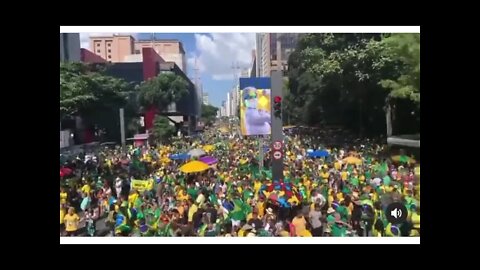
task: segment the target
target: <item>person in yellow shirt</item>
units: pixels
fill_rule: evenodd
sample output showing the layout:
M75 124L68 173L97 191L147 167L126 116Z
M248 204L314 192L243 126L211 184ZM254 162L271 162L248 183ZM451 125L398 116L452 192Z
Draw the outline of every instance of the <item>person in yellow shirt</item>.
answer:
M65 225L64 218L66 214L66 211L65 204L60 204L60 235L62 236L65 229Z
M194 214L198 211L198 206L194 203L193 199L190 199L189 204L188 217L188 221L191 225L193 222L193 218Z
M67 203L68 193L66 192L64 187L61 187L60 190L60 204L65 204Z
M335 170L340 171L342 166L341 162L338 160L334 163L334 166Z
M298 211L297 215L292 219L292 223L295 228L295 235L297 236L301 236L305 235L305 232L307 223L301 211Z
M91 190L91 188L89 184L87 183L89 182L83 182L86 183L82 186L81 191L83 193L86 195L90 195L89 194Z
M79 216L75 213L75 209L72 207L71 206L68 210L68 214L65 215L64 218L65 225L67 236L76 236L77 232L79 228L78 228L80 220L81 220Z
M328 179L330 175L331 174L327 171L326 167L327 166L323 167L322 172L320 174L321 178L322 178L324 183L328 182Z
M420 207L418 206L412 205L410 210L411 210L412 214L411 212L410 222L412 223L412 229L410 233L410 236L420 236Z
M366 180L365 176L362 172L359 177L359 181L363 186L365 184L365 180Z
M128 202L129 208L132 208L136 200L139 196L139 192L136 190L132 190L129 195L128 198Z
M258 209L258 214L259 218L263 218L263 217L265 214L265 203L263 197L258 201L257 200L256 207L257 211Z
M255 191L254 195L255 194L254 198L258 198L258 195L262 185L261 181L258 179L257 178L254 182L254 193Z

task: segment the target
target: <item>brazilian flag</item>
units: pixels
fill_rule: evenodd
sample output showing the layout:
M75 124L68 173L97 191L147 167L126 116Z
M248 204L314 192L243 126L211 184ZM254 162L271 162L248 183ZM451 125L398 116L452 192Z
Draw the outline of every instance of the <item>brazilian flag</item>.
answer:
M248 212L247 205L242 200L238 199L234 199L233 201L234 205L234 209L229 213L229 217L232 219L237 220L245 220Z

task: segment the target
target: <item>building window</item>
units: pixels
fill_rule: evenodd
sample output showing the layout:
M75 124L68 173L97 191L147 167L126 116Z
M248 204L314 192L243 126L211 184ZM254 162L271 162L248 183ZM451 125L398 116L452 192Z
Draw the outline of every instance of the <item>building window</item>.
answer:
M138 50L135 50L135 54L140 54L140 50L136 49Z
M101 51L102 50L97 50L97 53L100 53Z
M111 49L108 49L108 53L111 53Z
M111 59L111 55L108 55L108 59Z
M111 47L111 43L108 43L107 46L110 47Z
M100 43L97 43L96 46L99 47L100 47Z

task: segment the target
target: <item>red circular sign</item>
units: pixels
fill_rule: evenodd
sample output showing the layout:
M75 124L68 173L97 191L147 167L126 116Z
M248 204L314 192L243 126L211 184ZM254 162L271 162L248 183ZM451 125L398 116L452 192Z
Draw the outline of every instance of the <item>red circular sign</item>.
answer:
M282 157L282 153L279 151L275 151L273 154L274 159L277 160L281 159Z
M273 144L274 151L275 150L281 150L282 148L282 142L280 141L275 141Z

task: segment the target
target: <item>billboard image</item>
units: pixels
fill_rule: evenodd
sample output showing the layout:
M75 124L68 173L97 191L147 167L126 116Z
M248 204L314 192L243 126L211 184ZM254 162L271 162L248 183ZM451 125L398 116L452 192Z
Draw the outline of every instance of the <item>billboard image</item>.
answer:
M240 90L240 122L241 132L243 136L256 135L269 135L271 132L271 106L270 102L271 98L271 89L258 89L252 86L248 86Z

